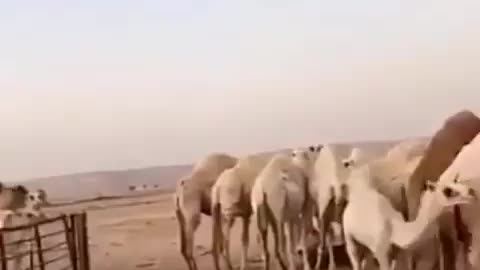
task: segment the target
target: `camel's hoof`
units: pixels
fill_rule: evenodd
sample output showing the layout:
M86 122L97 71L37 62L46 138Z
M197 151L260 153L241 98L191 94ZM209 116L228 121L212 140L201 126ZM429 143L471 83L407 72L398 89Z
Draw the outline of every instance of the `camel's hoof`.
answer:
M335 264L331 265L329 265L328 270L336 270L337 268Z

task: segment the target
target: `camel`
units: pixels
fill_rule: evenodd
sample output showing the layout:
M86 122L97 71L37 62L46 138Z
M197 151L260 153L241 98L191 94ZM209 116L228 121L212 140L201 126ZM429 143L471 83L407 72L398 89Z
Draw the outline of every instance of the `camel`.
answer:
M212 243L212 254L216 270L220 270L218 253L223 249L223 258L229 270L233 269L230 256L230 246L229 248L230 231L234 223L236 217L242 218L242 247L241 264L240 269L245 269L247 263L249 239L249 228L252 211L251 207L250 196L256 177L260 173L270 160L272 154L261 154L257 155L250 155L239 159L237 163L234 167L225 170L218 178L212 189L212 218L213 222Z
M464 147L452 163L439 178L438 182L442 184L448 183L450 178L454 175L460 175L460 182L470 185L476 192L480 192L480 169L478 165L480 158L480 133L472 140L472 142ZM465 260L469 248L471 249L469 263L465 261L463 262L466 267L472 267L472 269L480 269L480 219L478 216L478 210L480 206L478 202L472 205L462 205L458 207L456 215L457 226L464 228L459 228L460 239L464 238L464 251L463 249Z
M264 269L270 269L270 257L268 249L268 228L271 227L273 232L274 242L275 256L282 270L288 269L292 270L296 268L295 257L296 245L302 245L302 250L306 250L305 246L306 240L306 229L309 216L307 204L309 200L308 195L308 178L312 169L317 156L322 147L317 147L311 146L305 149L301 148L293 150L290 156L281 153L274 156L258 176L252 189L251 198L252 209L257 219L257 225L261 236L264 259ZM308 262L307 253L303 252L304 261ZM288 264L284 257L284 252L287 252Z
M174 196L175 210L176 217L179 225L180 251L186 262L189 270L197 270L198 268L193 254L194 248L194 234L201 221L201 213L211 216L211 189L220 174L225 170L234 167L238 158L222 153L213 153L208 155L196 163L190 174L189 174L180 179L177 185L176 192Z
M320 151L314 165L311 176L309 179L309 194L314 206L316 213L316 218L320 233L321 243L318 247L316 264L314 269L319 270L323 253L323 248L327 248L329 259L329 269L331 270L336 268L332 239L334 234L332 230L332 224L340 223L341 214L346 203L347 196L346 189L346 181L349 175L349 171L342 162L344 158L340 146L333 144L326 144ZM304 263L304 268L309 270L308 264Z
M440 215L449 207L456 205L473 203L477 199L473 189L464 184L459 183L456 178L453 182L442 184L430 182L425 183L427 188L422 197L418 216L414 221L406 222L403 214L393 207L389 199L376 190L371 184L370 173L368 166L356 168L352 173L352 177L356 178L355 181L349 181L349 202L343 214L344 235L347 252L354 270L360 270L360 260L357 248L359 244L367 247L377 260L380 270L388 270L393 269L394 265L391 261L395 259L395 248L405 250L419 242L431 231ZM368 219L369 223L357 223L363 219Z
M469 144L480 131L480 119L472 111L464 110L454 114L445 120L441 128L432 137L426 149L424 156L407 182L406 194L408 203L409 215L410 220L415 218L417 214L420 200L421 191L427 180L437 181L442 173L449 167L461 150L463 146ZM454 231L462 229L454 223L454 214L446 212L439 220L439 235L442 248L443 258L442 265L447 269L454 269L458 250L458 243L462 240L454 237L465 234L460 232L458 234ZM428 250L428 247L419 247L419 253ZM422 258L421 254L415 253L415 257ZM433 268L421 267L428 270Z
M25 207L17 208L13 210L5 209L0 210L0 229L7 228L30 224L40 221L46 218L45 214L41 209L44 202L43 197L39 196L39 192L28 192L24 203ZM24 256L19 256L19 252L26 249L24 248L27 244L31 244L32 239L34 239L33 230L30 230L21 230L1 232L4 238L4 242L11 244L5 245L6 249L5 252L11 257L16 256L13 260L13 269L20 270Z
M20 185L13 186L9 187L4 186L0 181L0 210L13 210L25 207L25 196L27 195L28 191L24 186Z
M353 185L358 181L355 176L355 170L368 166L369 175L367 184L389 200L395 210L400 212L406 216L408 213L404 190L406 181L418 164L421 159L424 152L426 143L418 140L405 140L392 147L384 156L370 154L366 149L353 148L349 157L343 160L343 165L351 170L353 170L350 175L347 183ZM362 263L367 264L367 259L373 259L367 256Z

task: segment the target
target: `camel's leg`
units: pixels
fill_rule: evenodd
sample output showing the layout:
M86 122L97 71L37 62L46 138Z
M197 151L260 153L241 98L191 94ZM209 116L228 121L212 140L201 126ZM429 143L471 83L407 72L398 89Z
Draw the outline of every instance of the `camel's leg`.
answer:
M270 268L270 255L268 249L268 224L266 224L260 225L261 221L258 221L258 227L261 238L263 253L264 268L265 270L269 270Z
M355 242L351 235L350 235L346 232L344 227L344 237L347 255L348 255L350 262L352 266L352 270L360 270L360 258L358 252L358 247L357 247Z
M228 218L226 218L226 219L223 225L224 225L223 232L224 237L223 248L222 257L229 270L233 270L233 267L231 259L230 246L230 240L231 228L233 227L235 219L230 217Z
M191 213L187 218L185 216L181 209L176 209L176 215L179 226L180 250L182 255L184 259L187 264L189 270L196 270L197 268L193 253L194 247L194 234L200 222L201 217L199 212L195 213Z
M439 230L439 237L441 244L442 252L441 252L443 260L440 264L443 264L444 269L455 269L456 256L456 252L455 251L456 247L454 242L452 239L453 236L449 227L444 225L444 223L440 222ZM428 270L430 269L425 269Z
M375 258L370 255L372 254L365 254L365 255L361 261L361 267L359 268L367 270L371 269L375 267ZM362 257L361 254L360 257Z
M377 261L379 265L379 270L391 270L390 265L389 254L389 250L386 248L379 248L374 254Z
M300 245L299 250L302 258L303 266L303 270L311 270L308 258L308 252L307 241L308 233L313 231L314 226L313 223L313 218L314 206L313 201L307 199L306 207L305 212L304 210L301 226L299 226Z
M286 229L288 237L287 241L288 241L287 249L289 268L291 270L295 270L296 268L296 245L298 242L299 230L298 232L299 226L299 221L291 221L286 224Z
M244 216L242 220L242 246L241 261L240 270L245 270L247 264L248 256L249 235L250 220L250 216Z
M198 269L196 261L194 257L194 235L196 230L200 224L200 214L198 214L198 216L192 219L189 226L187 222L186 238L187 242L186 253L189 258L191 267L192 267L192 270L196 270Z
M335 258L333 248L333 242L332 237L333 237L331 233L328 233L326 236L326 245L328 252L329 258L329 262L328 269L331 270L335 270L336 268Z
M285 239L285 232L283 226L283 221L278 222L278 218L274 223L272 227L273 228L274 242L275 255L278 262L279 263L282 270L288 270L287 264L284 259L282 250L285 245L284 241Z
M322 219L318 215L318 225L320 233L320 244L318 247L316 264L314 268L316 270L320 270L323 254L324 246L325 248L326 239L326 235L324 223Z

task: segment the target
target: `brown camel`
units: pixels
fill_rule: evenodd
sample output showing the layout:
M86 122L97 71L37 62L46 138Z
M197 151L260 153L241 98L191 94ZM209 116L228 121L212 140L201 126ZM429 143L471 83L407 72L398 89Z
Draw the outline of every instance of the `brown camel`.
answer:
M194 234L201 221L201 213L211 217L211 190L220 174L225 170L233 167L237 162L237 158L231 156L226 154L218 153L212 153L199 161L193 168L191 173L179 180L174 198L176 216L179 224L180 246L180 250L188 266L188 270L198 270L197 265L193 254L194 248Z
M420 202L422 188L428 180L437 181L440 176L451 164L462 149L464 145L469 144L480 131L480 118L470 111L465 110L457 113L449 117L444 123L440 130L437 131L432 138L427 148L424 156L408 181L407 188L407 198L409 214L409 220L414 220L417 215ZM442 244L443 261L444 269L455 269L456 253L455 244L458 242L452 237L457 236L457 240L463 240L465 233L460 225L455 226L454 216L446 214L444 218L440 219L440 240ZM452 233L452 228L457 227L458 234ZM414 252L414 256L419 255Z
M9 187L4 186L0 181L0 210L14 210L25 207L25 203L27 194L28 194L28 190L22 185L17 185Z

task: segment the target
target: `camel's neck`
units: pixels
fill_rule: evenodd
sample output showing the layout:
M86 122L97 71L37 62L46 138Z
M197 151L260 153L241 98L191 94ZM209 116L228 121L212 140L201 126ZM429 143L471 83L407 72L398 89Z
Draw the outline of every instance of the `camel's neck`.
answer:
M398 219L392 220L393 231L392 240L393 243L403 249L408 248L416 243L424 237L434 223L441 214L444 208L438 201L437 197L434 194L430 193L424 195L422 199L419 211L417 217L414 221L408 222Z

